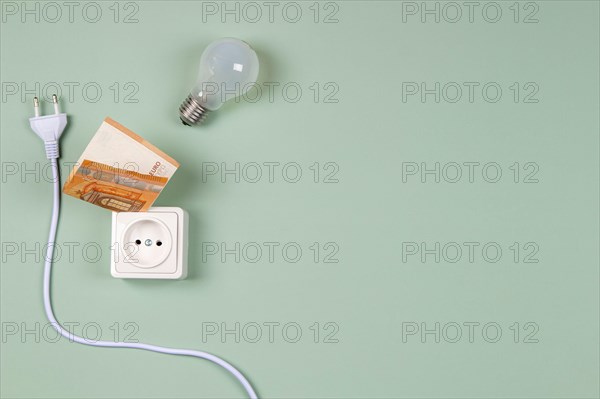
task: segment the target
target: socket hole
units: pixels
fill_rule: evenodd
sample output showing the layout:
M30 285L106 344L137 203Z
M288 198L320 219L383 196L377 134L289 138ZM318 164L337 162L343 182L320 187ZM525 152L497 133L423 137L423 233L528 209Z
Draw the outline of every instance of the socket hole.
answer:
M159 246L163 245L162 244L162 241L158 240L157 242L156 240L156 245Z
M141 243L141 240L138 239L134 242L138 245L142 244Z

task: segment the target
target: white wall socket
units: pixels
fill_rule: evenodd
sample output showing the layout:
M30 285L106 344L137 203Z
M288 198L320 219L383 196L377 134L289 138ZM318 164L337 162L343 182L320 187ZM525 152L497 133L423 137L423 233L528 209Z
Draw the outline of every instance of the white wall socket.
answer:
M112 276L118 278L161 279L184 279L187 275L187 248L188 218L187 214L183 209L176 207L152 207L146 212L113 212L112 219L112 249L111 272Z

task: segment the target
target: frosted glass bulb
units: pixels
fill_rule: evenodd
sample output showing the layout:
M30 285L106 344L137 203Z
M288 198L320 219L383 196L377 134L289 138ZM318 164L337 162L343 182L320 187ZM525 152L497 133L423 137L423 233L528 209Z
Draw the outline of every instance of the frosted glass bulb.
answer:
M180 119L186 125L192 125L202 123L208 112L216 110L222 106L224 102L243 95L254 85L258 76L259 68L259 62L255 51L246 42L233 38L224 38L213 42L206 48L201 57L199 72L196 84L180 107Z

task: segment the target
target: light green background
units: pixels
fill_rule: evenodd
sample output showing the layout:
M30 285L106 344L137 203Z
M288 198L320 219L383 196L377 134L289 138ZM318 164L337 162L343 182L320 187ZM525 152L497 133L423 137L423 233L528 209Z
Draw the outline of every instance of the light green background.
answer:
M111 116L176 158L182 165L156 205L179 206L190 212L190 277L183 282L114 280L109 274L110 213L69 197L64 198L57 242L79 243L72 263L64 256L55 264L53 296L58 319L66 321L99 324L109 340L113 323L136 322L139 341L177 347L203 349L222 356L244 370L263 397L547 398L599 397L598 284L599 5L594 1L538 1L537 24L513 23L512 2L500 2L503 13L500 23L487 23L477 8L474 21L421 23L418 16L402 21L402 1L338 1L337 23L314 23L313 2L299 2L304 14L298 24L284 21L279 4L273 22L221 21L219 15L202 20L202 2L139 1L136 24L114 23L113 2L100 2L104 17L95 25L82 19L80 2L72 21L46 22L6 15L1 28L1 152L3 165L2 216L1 320L4 326L45 327L41 293L42 267L33 255L7 255L4 247L11 242L29 248L45 244L50 215L51 183L21 174L22 168L45 167L42 145L28 127L32 94L9 95L6 84L61 82L69 126L62 140L62 162L75 162L105 116ZM245 393L227 373L206 361L127 350L103 350L65 342L51 343L20 335L6 336L1 348L1 397L137 398L241 397ZM272 103L265 95L256 103L228 104L203 127L191 128L180 125L176 110L193 83L202 48L223 35L244 38L256 48L261 61L261 82L299 83L304 95L296 104L284 100L279 88ZM499 183L486 183L478 173L473 183L422 182L415 175L402 182L402 162L471 162L498 162L504 173ZM484 102L478 90L474 102L421 102L416 96L402 103L402 82L499 82L504 92L498 103ZM402 261L402 242L470 242L498 242L504 253L499 263L486 263L478 253L474 262L420 261L417 255ZM202 242L297 242L304 250L300 262L286 263L279 252L272 264L264 257L256 263L202 256ZM299 183L287 183L279 173L271 184L265 176L256 184L202 176L202 163L272 162L301 164L303 175ZM487 343L478 331L472 344L465 336L457 343L422 341L417 335L402 341L402 322L428 323L498 323L504 332L498 343ZM272 344L264 335L259 343L211 337L202 343L202 324L207 323L299 323L304 333L298 344L285 342L279 329ZM338 184L314 183L310 164L332 162L339 165ZM509 245L537 242L539 263L514 263ZM514 183L510 164L536 162L538 184ZM513 103L510 84L536 82L538 103ZM314 263L311 243L337 243L339 263ZM311 84L338 84L337 103L314 102ZM337 343L314 343L310 326L320 322L322 342L325 322L338 324ZM104 250L97 263L84 262L81 246L95 242ZM95 81L104 91L96 104L82 97L82 85ZM536 322L538 343L523 343L523 325ZM124 103L126 82L136 83L138 103ZM79 83L70 102L64 82ZM522 331L516 344L510 326L518 321ZM110 88L116 81L122 88L116 103ZM16 176L6 172L16 162L21 169ZM120 20L133 9L120 4ZM333 9L320 4L320 20Z

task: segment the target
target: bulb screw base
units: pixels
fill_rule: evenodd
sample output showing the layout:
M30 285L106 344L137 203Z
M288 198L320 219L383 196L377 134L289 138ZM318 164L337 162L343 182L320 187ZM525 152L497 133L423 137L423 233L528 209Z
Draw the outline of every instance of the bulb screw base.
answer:
M184 125L190 126L203 123L207 115L210 111L199 104L190 94L183 102L179 108L180 119Z

